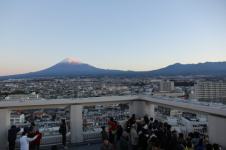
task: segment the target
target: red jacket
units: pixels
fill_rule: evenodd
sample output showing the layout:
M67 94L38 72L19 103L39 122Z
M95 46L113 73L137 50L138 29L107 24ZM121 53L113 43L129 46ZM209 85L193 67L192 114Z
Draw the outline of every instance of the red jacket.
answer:
M38 145L40 145L41 140L42 136L42 134L40 132L36 131L35 135L39 135L38 136L33 142L33 144Z
M108 124L109 128L109 132L113 132L117 129L117 125L116 122L112 121L109 121Z

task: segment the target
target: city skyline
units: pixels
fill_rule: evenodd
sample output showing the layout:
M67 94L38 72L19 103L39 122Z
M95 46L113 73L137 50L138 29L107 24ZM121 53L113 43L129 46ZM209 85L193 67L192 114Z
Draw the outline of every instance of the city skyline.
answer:
M226 2L222 0L212 1L211 0L191 1L148 1L141 2L131 1L100 1L94 2L78 1L74 2L70 1L65 2L55 1L38 1L40 2L23 1L11 3L1 1L0 4L0 50L1 54L0 65L0 76L5 75L23 73L37 71L51 66L63 59L67 57L74 56L84 62L101 68L139 71L153 70L161 68L174 63L195 63L211 61L226 61L226 6Z

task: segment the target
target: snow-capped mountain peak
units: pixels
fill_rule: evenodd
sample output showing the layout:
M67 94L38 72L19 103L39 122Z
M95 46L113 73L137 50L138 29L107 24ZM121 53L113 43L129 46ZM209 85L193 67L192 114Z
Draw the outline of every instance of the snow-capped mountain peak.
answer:
M76 58L72 57L67 57L69 58L65 58L65 59L60 62L62 63L75 64L81 64L80 60Z

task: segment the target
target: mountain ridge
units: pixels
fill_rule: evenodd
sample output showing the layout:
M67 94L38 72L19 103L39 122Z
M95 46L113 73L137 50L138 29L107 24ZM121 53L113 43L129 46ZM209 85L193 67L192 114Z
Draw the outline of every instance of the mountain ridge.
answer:
M81 62L77 59L76 59L67 58L62 61L46 69L34 72L5 76L0 76L0 79L10 79L31 78L53 77L72 76L151 76L149 77L156 76L182 76L195 75L216 76L225 76L226 74L226 61L218 62L208 62L193 64L185 64L177 63L158 69L150 71L127 71L108 69L103 69L84 63Z

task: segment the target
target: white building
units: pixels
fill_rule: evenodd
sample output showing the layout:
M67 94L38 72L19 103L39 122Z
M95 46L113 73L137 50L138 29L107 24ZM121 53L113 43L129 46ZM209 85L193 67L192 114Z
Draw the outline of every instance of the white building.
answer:
M41 98L39 96L39 94L37 94L34 92L30 94L19 94L7 95L9 96L5 97L5 100L33 100Z
M160 92L171 92L175 90L174 83L175 82L167 80L164 80L160 81Z
M218 101L225 101L226 99L226 81L200 81L195 84L195 98L199 100Z
M206 134L207 130L207 121L204 119L197 118L195 117L196 118L185 117L181 117L180 123L185 127L186 131L186 133L193 132L198 132L202 134Z
M21 124L25 122L25 115L23 114L11 114L10 119L10 123L13 125L17 124Z

